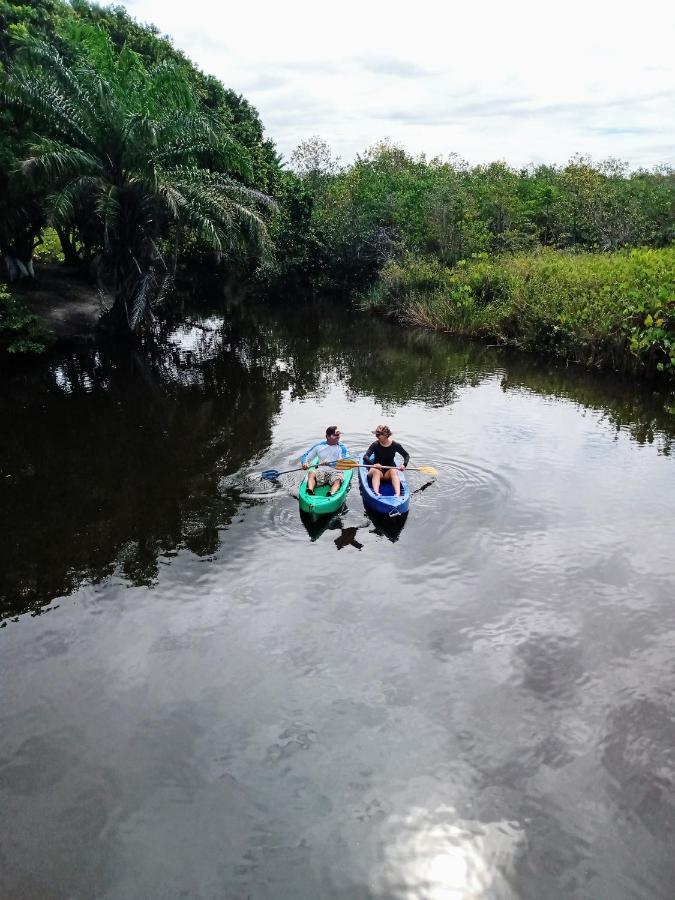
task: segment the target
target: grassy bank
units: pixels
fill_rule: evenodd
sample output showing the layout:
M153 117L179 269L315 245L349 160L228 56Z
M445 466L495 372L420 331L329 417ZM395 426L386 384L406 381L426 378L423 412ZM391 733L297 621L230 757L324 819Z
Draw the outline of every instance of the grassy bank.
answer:
M659 372L675 377L675 246L662 249L641 249L602 254L547 251L495 258L477 257L449 269L430 258L413 258L386 264L379 279L362 301L364 308L390 315L403 322L483 338L527 350L556 355L588 366L602 366L651 376Z

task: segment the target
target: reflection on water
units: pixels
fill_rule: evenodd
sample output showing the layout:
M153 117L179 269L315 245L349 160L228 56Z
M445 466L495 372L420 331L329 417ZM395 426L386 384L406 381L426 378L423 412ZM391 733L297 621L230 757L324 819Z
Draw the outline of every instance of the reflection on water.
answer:
M467 898L500 897L506 898L518 896L510 886L516 857L526 851L524 841L516 823L506 821L486 823L463 821L454 808L444 807L431 810L417 807L410 810L406 815L391 817L386 824L383 860L373 879L376 896L414 899L423 897L429 900L463 900Z
M339 514L316 515L300 510L299 511L299 517L306 530L309 537L312 542L317 541L329 529L336 530L341 530L341 522Z
M319 540L326 531L337 532L334 542L338 550L351 545L360 551L364 546L356 539L360 529L367 529L372 534L384 537L393 542L397 541L405 525L407 518L407 514L392 517L379 514L369 510L364 510L358 515L351 515L349 507L346 503L338 514L317 516L300 510L299 516L312 542Z
M215 898L592 897L670 899L673 884L675 631L672 501L675 491L673 398L617 380L348 314L256 307L166 328L161 342L133 353L91 348L5 375L0 408L4 428L0 451L0 897ZM410 471L411 503L407 517L377 517L366 510L355 482L340 512L318 519L299 513L300 472L262 483L261 469L293 469L302 451L336 420L354 453L368 446L375 423L387 420L416 463L438 468L435 480Z
M408 513L392 516L380 514L369 510L368 514L373 526L373 533L384 536L393 543L398 540L408 519Z
M360 551L363 549L363 544L357 540L358 527L349 527L347 528L341 528L339 536L335 538L334 542L338 550L345 548L343 547L351 546Z

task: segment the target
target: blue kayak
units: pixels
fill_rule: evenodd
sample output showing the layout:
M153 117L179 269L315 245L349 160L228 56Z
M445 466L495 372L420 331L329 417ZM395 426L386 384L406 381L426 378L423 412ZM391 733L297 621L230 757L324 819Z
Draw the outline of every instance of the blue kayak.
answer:
M383 515L396 516L408 513L410 498L410 490L404 472L398 472L401 483L401 497L395 497L391 482L382 480L380 484L380 497L373 492L367 468L359 467L359 483L365 506L369 509ZM358 462L367 464L363 457Z

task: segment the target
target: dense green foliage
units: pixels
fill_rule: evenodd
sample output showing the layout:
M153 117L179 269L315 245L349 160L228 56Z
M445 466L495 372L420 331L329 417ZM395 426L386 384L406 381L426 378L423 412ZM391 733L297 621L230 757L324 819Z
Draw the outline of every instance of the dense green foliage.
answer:
M357 291L365 296L365 305L406 321L455 332L483 336L523 348L548 352L589 364L602 364L645 372L672 371L675 341L672 241L675 237L675 172L667 169L632 172L613 159L596 165L585 157L575 157L565 167L539 166L516 171L502 162L471 167L454 156L446 160L414 158L387 142L376 146L347 168L341 168L326 145L316 138L300 146L292 159L297 178L296 193L304 192L306 214L296 223L302 230L303 255L280 260L279 266L295 277L299 258L314 288ZM653 248L627 253L630 247Z
M159 248L162 239L178 243L183 228L191 228L220 255L245 244L261 246L266 238L266 227L256 207L269 204L268 198L224 174L227 169L239 175L246 167L238 144L220 135L200 109L187 80L173 62L163 62L148 71L137 54L125 47L118 52L104 30L88 25L77 25L77 61L71 68L48 43L32 41L25 43L6 88L6 100L14 109L24 111L38 126L41 137L32 144L31 155L22 165L24 177L45 190L48 219L58 228L76 230L87 260L99 253L99 270L114 290L115 304L112 311L116 325L134 330L146 311L148 300L159 291L170 266Z
M666 247L675 237L675 172L669 169L629 172L624 164L611 160L596 165L583 156L574 157L565 167L539 166L516 171L502 162L472 167L453 155L446 160L411 157L400 148L387 143L379 144L342 170L325 145L315 139L300 146L292 159L300 182L312 199L312 213L302 239L311 236L316 253L310 270L321 274L321 287L349 285L364 288L375 278L383 263L408 253L434 257L442 265L450 266L479 252L494 254L532 250L542 246L561 249L609 251L628 246Z
M0 349L14 354L31 353L38 353L45 349L47 337L37 315L31 312L18 300L10 294L5 285L0 284Z
M35 248L34 253L34 258L37 262L54 263L64 263L64 255L61 242L57 232L54 228L49 227L44 229L41 235L40 242Z
M32 258L46 224L56 227L66 262L94 273L113 292L114 302L109 319L116 331L134 330L176 269L178 254L187 240L193 248L208 247L217 257L236 262L262 255L269 243L265 211L275 204L260 188L278 180L278 162L271 145L263 140L259 119L247 102L199 72L152 29L136 25L120 8L103 10L79 0L71 7L57 1L43 4L48 25L42 38L32 8L21 22L22 6L6 3L0 10L9 28L9 38L3 45L2 111L10 127L0 149L4 188L0 202L7 214L0 238L10 278L32 275Z
M502 162L472 167L453 154L443 160L414 157L387 141L374 146L345 168L318 137L300 144L285 170L253 107L243 98L200 71L154 27L134 22L122 7L102 7L87 0L34 0L29 4L0 0L0 250L10 279L33 276L33 260L62 260L109 290L115 301L108 320L118 332L136 329L178 269L179 256L201 269L212 270L216 260L240 277L253 273L277 294L322 293L345 299L360 292L372 306L411 321L476 334L589 362L630 363L646 372L672 369L672 286L668 277L668 253L621 254L628 247L667 249L675 238L675 173L669 168L632 172L615 159L597 163L579 155L564 166L539 165L517 170Z
M365 308L382 310L402 320L442 330L488 338L525 349L543 351L589 365L604 365L652 374L656 371L675 371L675 247L664 249L644 249L601 254L573 254L550 250L488 259L484 254L449 269L433 259L419 257L388 263L364 301Z

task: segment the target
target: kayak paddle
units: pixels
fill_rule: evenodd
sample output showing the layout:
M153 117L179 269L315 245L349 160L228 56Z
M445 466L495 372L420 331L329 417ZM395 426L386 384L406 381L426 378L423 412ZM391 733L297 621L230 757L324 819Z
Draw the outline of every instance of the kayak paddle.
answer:
M281 475L299 471L308 471L303 468L305 467L300 467L289 470L280 471L275 469L271 469L262 471L260 477L265 480L274 480L278 479Z
M373 464L360 464L354 460L348 459L340 459L335 463L335 468L340 471L350 470L356 468L371 468ZM406 467L405 471L418 471L431 476L437 476L438 470L431 466L420 466L418 467ZM398 466L382 466L382 469L398 469Z

